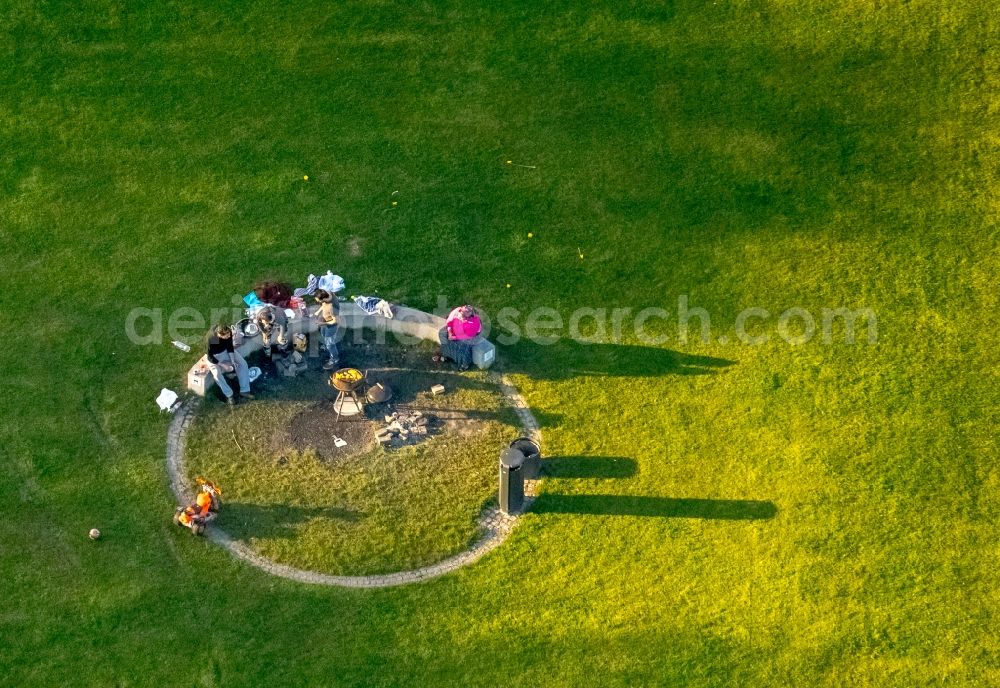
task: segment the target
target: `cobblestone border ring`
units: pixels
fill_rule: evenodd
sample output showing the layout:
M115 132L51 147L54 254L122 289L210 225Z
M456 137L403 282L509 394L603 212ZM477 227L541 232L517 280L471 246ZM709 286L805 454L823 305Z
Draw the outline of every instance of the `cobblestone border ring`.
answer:
M305 583L354 588L375 588L390 587L429 580L471 564L501 544L511 532L516 522L516 516L504 514L495 506L483 510L477 521L484 534L468 549L429 566L386 574L362 576L343 576L324 574L280 564L262 556L216 527L209 527L205 536L225 548L234 556L270 574ZM185 401L175 413L168 430L167 447L167 466L171 488L179 503L189 503L193 498L194 491L186 475L184 459L186 433L196 412L201 399L194 398ZM515 409L524 432L540 445L540 429L527 404L506 375L490 373L490 379L499 386L506 401ZM536 481L526 481L524 511L529 508L535 493Z

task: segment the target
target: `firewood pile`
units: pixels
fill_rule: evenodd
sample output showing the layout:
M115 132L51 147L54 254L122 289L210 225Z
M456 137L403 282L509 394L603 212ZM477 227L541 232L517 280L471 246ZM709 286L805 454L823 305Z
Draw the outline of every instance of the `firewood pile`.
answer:
M388 445L396 447L408 444L415 444L433 434L437 425L437 420L435 416L424 414L421 410L400 409L384 416L386 425L375 433L377 441L384 446Z

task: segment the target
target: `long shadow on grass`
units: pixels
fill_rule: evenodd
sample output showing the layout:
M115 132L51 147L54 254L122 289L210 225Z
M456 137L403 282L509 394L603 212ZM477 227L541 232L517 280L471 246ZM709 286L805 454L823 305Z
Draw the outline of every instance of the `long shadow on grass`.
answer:
M282 504L227 503L220 514L219 523L223 528L231 529L231 534L239 538L252 537L271 539L294 537L297 533L295 526L316 518L338 519L344 522L354 522L364 517L364 513L338 507L299 507Z
M565 338L551 345L543 345L525 340L510 349L511 369L537 379L560 380L579 376L602 377L655 377L671 375L687 376L694 375L715 375L736 364L733 360L704 356L692 355L657 347L616 344L587 344Z
M340 360L345 367L356 367L367 374L367 384L384 383L393 391L392 403L408 403L413 401L422 393L427 393L434 384L443 384L448 392L463 391L496 391L496 386L486 381L467 377L449 367L439 366L430 361L386 367L376 362L369 362L359 355L353 360ZM261 355L255 356L250 365L258 365L264 372L264 377L254 384L254 392L262 393L262 399L279 398L283 400L333 400L338 392L327 383L331 372L322 370L322 361L309 359L309 370L293 378L285 378Z
M637 463L633 458L615 457L556 456L558 457L545 457L543 463L543 472L546 478L579 479L617 479L633 477L638 471Z
M747 500L724 500L612 495L590 495L544 494L537 498L531 509L535 513L546 513L679 518L690 518L714 520L764 520L772 518L777 512L777 508L771 501Z
M366 417L380 420L384 414L400 408L419 410L429 414L441 412L451 420L471 420L513 423L514 412L505 406L497 410L462 408L457 401L449 406L444 406L421 403L421 396L426 395L434 384L443 384L447 391L442 403L448 403L449 395L464 392L482 392L497 393L498 389L495 383L461 374L452 368L450 364L440 365L423 358L412 360L393 359L387 363L383 359L388 355L397 356L401 355L397 349L381 347L366 349L359 347L349 357L345 355L340 362L346 366L355 366L367 373L367 384L383 383L392 390L392 397L389 403L366 404ZM328 383L330 372L321 370L322 360L309 359L309 370L293 378L283 378L261 352L254 352L249 360L252 365L259 365L265 374L253 387L257 404L298 401L310 401L331 406L338 393ZM559 424L562 414L535 410L534 415L541 427L549 427ZM216 385L210 394L221 404L224 398Z

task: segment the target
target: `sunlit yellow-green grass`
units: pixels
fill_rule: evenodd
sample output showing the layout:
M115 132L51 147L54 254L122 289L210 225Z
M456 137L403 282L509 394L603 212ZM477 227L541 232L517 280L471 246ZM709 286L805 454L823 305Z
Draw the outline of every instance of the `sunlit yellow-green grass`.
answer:
M347 417L336 423L328 404L319 415L309 412L327 398L321 376L313 370L306 382L272 384L265 396L232 410L220 403L207 403L189 434L185 461L192 476L203 475L224 486L225 503L214 525L272 560L308 570L345 575L392 572L432 564L466 548L481 534L475 522L485 504L495 500L498 449L518 436L518 431L496 388L492 388L482 373L446 374L415 370L401 374L393 394L407 398L404 408L418 408L428 415L440 408L476 419L463 430L445 427L419 444L385 449L379 446L342 458L318 455L312 447L296 447L280 435L298 414L309 413L309 419L325 420L327 432L334 434L358 419ZM439 382L451 389L437 396L426 390ZM369 412L376 421L383 407L373 404Z
M0 5L0 463L0 683L18 685L701 686L998 686L1000 480L996 433L1000 418L997 345L1000 73L998 13L988 0L881 2L815 0L365 3L14 1ZM583 345L561 330L558 343L501 345L498 356L539 419L549 474L534 505L503 545L472 566L419 585L364 591L304 585L271 576L170 525L174 505L165 467L167 417L152 402L163 386L178 390L201 349L184 355L169 340L199 341L203 328L192 327L140 346L125 334L133 308L161 309L164 329L180 308L228 309L262 277L303 283L329 269L345 277L349 294L377 294L427 311L471 302L489 313L550 307L567 322L577 308L668 308L645 324L658 343L640 342L628 317L619 340ZM838 307L873 309L878 341L814 338L794 346L780 337L779 314L796 307L815 317ZM710 314L709 342L678 336L679 297ZM750 330L770 341L750 346L736 338L736 317L749 307L768 311Z

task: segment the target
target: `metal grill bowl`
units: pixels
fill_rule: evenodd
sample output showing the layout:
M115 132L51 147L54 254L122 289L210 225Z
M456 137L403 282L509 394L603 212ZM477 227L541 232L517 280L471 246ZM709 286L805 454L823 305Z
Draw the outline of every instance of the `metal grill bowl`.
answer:
M329 384L339 391L346 392L353 392L363 385L364 381L364 376L361 371L353 368L343 368L334 372L329 379Z

